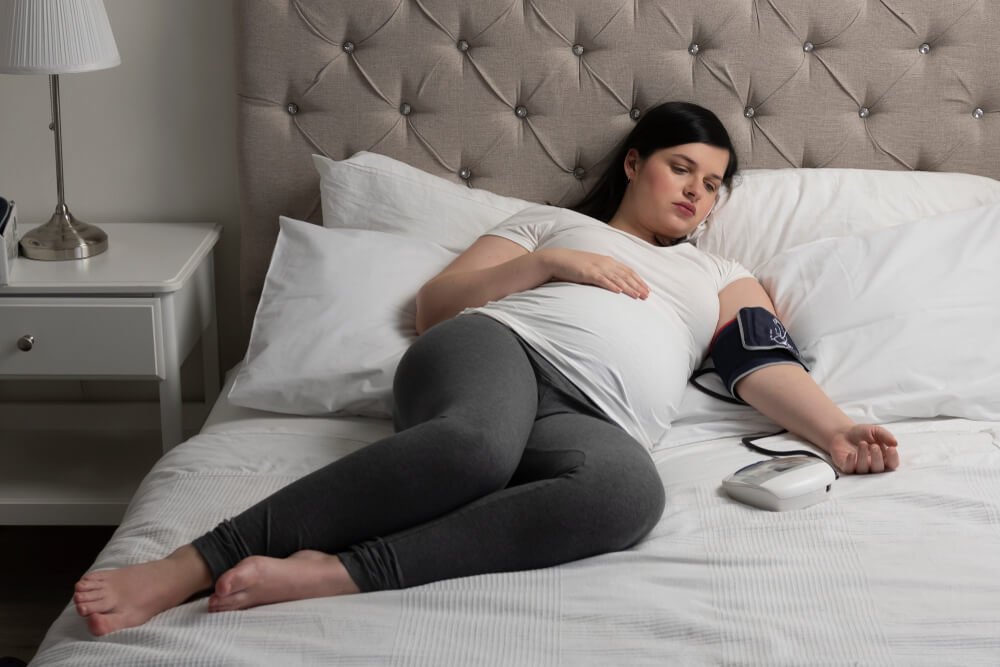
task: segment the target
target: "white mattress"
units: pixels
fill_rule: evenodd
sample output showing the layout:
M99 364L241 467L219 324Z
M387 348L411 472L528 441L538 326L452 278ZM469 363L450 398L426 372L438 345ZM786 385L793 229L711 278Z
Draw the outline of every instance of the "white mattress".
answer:
M209 614L203 597L160 615L145 625L93 639L70 605L52 626L32 665L110 666L179 665L596 665L731 664L998 665L1000 654L1000 424L957 420L924 420L893 425L904 461L898 471L880 476L840 478L827 501L803 511L771 514L733 503L719 491L721 477L761 457L743 449L733 436L689 442L707 428L677 432L676 445L653 453L667 492L667 509L655 530L634 549L538 571L471 577L400 591L285 603L236 612ZM391 431L388 421L286 417L235 408L221 399L203 432L168 453L145 479L115 535L94 564L94 568L117 567L162 556L288 482Z

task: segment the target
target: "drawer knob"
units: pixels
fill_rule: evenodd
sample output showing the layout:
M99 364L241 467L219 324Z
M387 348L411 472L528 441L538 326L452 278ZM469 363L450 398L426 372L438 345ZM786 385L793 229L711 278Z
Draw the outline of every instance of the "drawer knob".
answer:
M33 347L35 341L35 337L31 335L24 335L18 339L17 344L18 349L25 352L30 351Z

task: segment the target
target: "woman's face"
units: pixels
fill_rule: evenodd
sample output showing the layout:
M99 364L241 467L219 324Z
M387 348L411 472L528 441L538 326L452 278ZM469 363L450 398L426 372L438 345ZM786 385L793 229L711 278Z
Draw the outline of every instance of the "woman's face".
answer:
M730 157L728 150L703 143L692 143L661 149L642 159L633 148L627 155L624 167L630 180L623 203L610 224L635 234L654 245L668 245L677 239L687 236L708 214L717 198Z

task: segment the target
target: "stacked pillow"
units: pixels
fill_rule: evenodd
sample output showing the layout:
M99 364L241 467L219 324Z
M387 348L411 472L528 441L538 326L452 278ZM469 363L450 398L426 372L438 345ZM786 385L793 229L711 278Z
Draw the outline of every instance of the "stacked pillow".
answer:
M279 235L256 313L244 366L237 373L229 400L240 406L285 413L309 415L338 413L385 417L392 414L391 386L396 364L416 334L414 297L421 284L435 275L453 259L456 254L434 243L382 232L346 229L327 229L281 216Z
M284 217L254 321L245 362L237 374L228 397L234 404L262 410L303 415L336 414L389 417L392 410L391 383L400 356L417 336L414 324L415 296L421 285L436 274L488 229L534 203L460 185L375 153L362 152L340 162L315 154L313 162L319 174L324 228Z
M1000 420L1000 355L990 355L982 338L1000 326L1000 310L988 297L1000 292L1000 203L1000 181L965 174L788 169L745 172L697 241L699 247L754 268L825 391L855 418L875 421L944 415ZM343 162L313 156L321 180L324 228L284 218L244 362L229 397L237 405L286 413L391 416L391 381L398 359L415 337L413 313L416 290L480 235L532 203L458 185L379 154L361 153ZM688 392L680 419L716 418L727 409L713 399Z
M910 417L952 416L986 420L1000 419L1000 357L994 344L1000 325L1000 203L944 214L853 237L823 239L792 248L765 262L756 273L798 343L813 377L826 393L857 421L883 422Z
M698 247L714 254L736 260L752 271L782 251L821 238L851 236L890 227L941 213L962 210L1000 201L1000 181L980 176L953 173L830 169L745 170L736 176L733 188L724 194L710 221L696 240Z

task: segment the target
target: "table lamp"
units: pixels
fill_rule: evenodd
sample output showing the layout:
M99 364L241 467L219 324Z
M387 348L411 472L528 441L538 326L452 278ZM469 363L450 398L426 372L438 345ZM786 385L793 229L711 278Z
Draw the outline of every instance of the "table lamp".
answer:
M59 86L59 74L82 72L109 68L119 65L121 61L102 0L0 0L0 73L19 74L49 74L52 122L49 128L54 131L58 204L54 214L47 223L25 234L20 241L22 254L28 258L46 260L84 259L103 252L108 246L107 234L98 227L81 222L71 214L65 202L63 176Z

